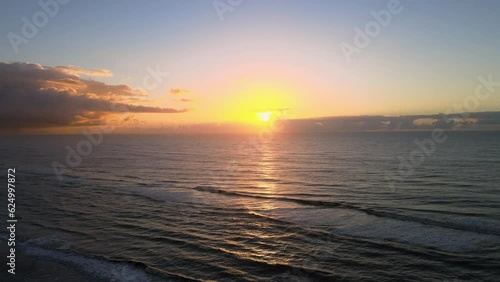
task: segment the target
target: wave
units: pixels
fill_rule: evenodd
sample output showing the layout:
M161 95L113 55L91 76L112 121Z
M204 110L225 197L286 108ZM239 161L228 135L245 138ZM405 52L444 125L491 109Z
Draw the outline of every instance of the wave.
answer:
M194 189L198 191L212 193L221 194L229 196L244 197L292 202L309 206L316 206L330 208L341 208L359 211L369 215L386 218L396 219L402 221L421 223L422 224L446 228L477 233L488 235L493 235L500 236L500 230L498 227L486 225L466 225L455 222L446 222L428 218L424 218L410 215L405 215L388 211L378 210L371 208L364 207L344 202L337 202L314 200L302 199L286 197L267 196L260 194L256 194L241 192L234 192L208 186L196 186Z
M252 266L268 275L271 274L277 278L284 279L281 281L289 281L290 278L295 277L300 278L300 281L308 281L309 279L313 279L313 281L334 281L340 277L329 271L317 269L303 265L299 265L279 263L271 263L261 259L253 258L248 256L244 256L240 253L223 248L218 248L219 251L231 256L240 263L248 266Z
M31 240L34 243L17 241L20 251L27 256L39 258L64 264L75 268L82 271L92 277L106 281L127 282L147 282L154 281L154 277L146 272L146 266L140 263L132 262L116 262L100 257L92 257L61 250L48 249L40 246L37 244L51 244L56 239L45 237ZM7 240L4 235L0 240Z
M143 282L166 281L202 281L181 274L168 272L164 270L149 266L141 262L131 261L114 260L103 257L95 256L88 256L72 252L67 249L70 243L51 237L40 237L24 242L18 241L19 250L27 256L41 258L70 266L85 273L94 278L105 281L118 282ZM7 236L1 236L0 240L7 240ZM57 245L60 247L53 249ZM50 246L50 248L45 247Z
M25 174L36 175L43 176L47 176L54 175L55 177L55 172L52 170L21 170L16 174L21 174L21 175Z

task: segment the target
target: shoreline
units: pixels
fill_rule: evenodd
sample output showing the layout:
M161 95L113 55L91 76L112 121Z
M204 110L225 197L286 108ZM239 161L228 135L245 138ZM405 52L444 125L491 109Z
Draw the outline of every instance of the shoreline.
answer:
M7 272L8 268L7 264L0 275L0 281L24 281L28 282L33 281L53 281L92 282L100 282L101 280L92 276L73 266L39 257L33 256L29 256L18 250L16 253L16 266L14 275Z

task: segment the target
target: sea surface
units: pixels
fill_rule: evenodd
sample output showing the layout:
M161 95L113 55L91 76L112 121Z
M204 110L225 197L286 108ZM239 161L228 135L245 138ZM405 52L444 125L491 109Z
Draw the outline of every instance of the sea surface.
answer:
M425 154L414 141L431 140L431 132L304 134L282 134L261 136L231 135L205 136L133 135L105 135L101 143L88 150L81 141L87 139L82 135L50 136L3 136L0 142L0 162L3 170L2 181L6 181L7 168L16 168L16 202L18 250L25 255L68 265L97 280L110 281L500 281L500 132L446 132L446 142L428 145ZM70 171L66 160L68 146L76 151L78 143L81 152L90 153L79 160L68 158L74 167ZM68 167L60 181L53 168L54 162ZM6 189L2 189L0 216L6 218ZM7 237L6 228L1 229L2 240Z

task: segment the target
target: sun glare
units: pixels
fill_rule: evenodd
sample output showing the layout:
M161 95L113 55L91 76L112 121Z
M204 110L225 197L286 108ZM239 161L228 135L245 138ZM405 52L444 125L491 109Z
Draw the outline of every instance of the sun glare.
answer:
M271 119L272 113L273 112L268 111L266 112L258 112L257 115L260 119L261 120L265 122L267 122Z
M228 93L231 93L226 104L230 105L227 110L221 111L222 119L229 120L236 122L242 122L254 124L254 125L270 123L276 116L280 109L285 109L294 107L295 91L289 87L284 83L272 82L257 80L255 81L250 81L240 84L235 85L233 89L229 89Z

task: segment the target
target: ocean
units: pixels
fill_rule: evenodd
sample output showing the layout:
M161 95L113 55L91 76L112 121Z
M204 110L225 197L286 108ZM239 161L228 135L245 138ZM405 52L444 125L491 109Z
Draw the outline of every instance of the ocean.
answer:
M0 149L1 168L5 168L2 180L6 182L7 168L16 168L17 247L24 255L71 266L95 281L460 281L500 281L500 132L446 132L446 142L430 144L424 151L416 144L433 136L430 132L378 132L326 134L278 134L271 136L221 135L105 135L101 143L86 151L80 160L69 158L72 168L67 161L68 147L76 150L79 143L87 138L83 135L3 136ZM7 217L7 190L2 188L1 218ZM66 167L59 180L53 167L54 162ZM9 234L3 227L1 245Z

